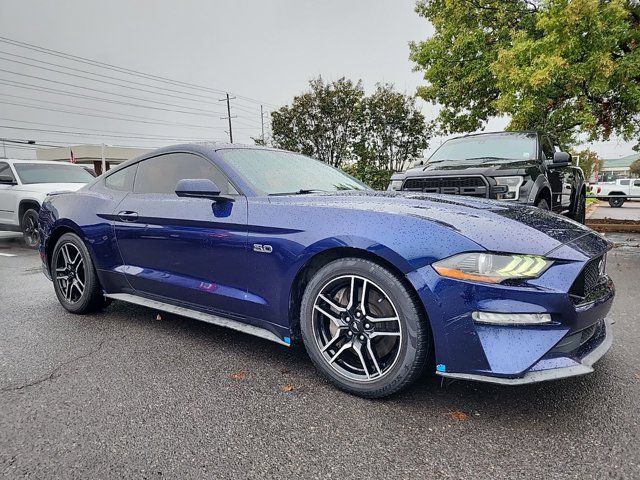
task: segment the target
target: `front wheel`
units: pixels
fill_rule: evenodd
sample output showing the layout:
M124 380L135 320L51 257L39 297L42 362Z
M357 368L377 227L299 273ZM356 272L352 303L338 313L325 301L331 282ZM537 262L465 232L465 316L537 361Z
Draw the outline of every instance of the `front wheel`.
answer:
M578 198L576 206L572 218L576 221L583 224L585 223L586 203L586 197L581 194Z
M609 205L613 208L617 208L622 207L622 206L625 202L626 198L622 197L616 197L614 198L610 198L608 201Z
M316 368L337 387L350 393L369 398L380 398L397 392L414 382L423 370L431 342L430 331L417 299L394 273L371 261L358 258L344 258L333 261L318 271L308 284L303 297L301 308L301 332L305 347Z
M546 199L541 199L534 205L538 208L542 210L549 211L550 209L550 207Z
M24 241L26 246L33 249L38 248L40 241L38 226L38 217L39 215L37 210L31 208L26 210L22 218L21 225Z
M76 234L66 233L60 237L54 248L51 261L51 273L57 298L63 307L70 312L81 314L98 310L107 305L90 255L84 243Z

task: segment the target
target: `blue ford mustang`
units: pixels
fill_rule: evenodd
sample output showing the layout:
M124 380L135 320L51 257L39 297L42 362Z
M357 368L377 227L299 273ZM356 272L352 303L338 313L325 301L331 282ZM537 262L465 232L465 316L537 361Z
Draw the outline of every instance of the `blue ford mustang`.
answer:
M40 209L41 258L60 302L69 312L82 313L98 310L111 300L126 301L240 330L285 345L301 341L318 370L341 389L370 398L392 394L413 382L427 364L444 377L514 385L586 374L611 345L611 328L606 318L615 290L605 270L608 241L576 222L534 208L481 199L400 192L377 192L330 166L298 154L266 148L211 144L190 144L161 149L118 166L78 191L50 195Z

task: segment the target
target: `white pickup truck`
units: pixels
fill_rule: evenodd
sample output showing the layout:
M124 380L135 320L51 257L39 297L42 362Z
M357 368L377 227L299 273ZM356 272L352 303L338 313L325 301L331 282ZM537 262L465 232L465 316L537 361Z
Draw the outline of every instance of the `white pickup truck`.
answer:
M625 201L635 199L640 200L640 179L619 179L614 182L608 182L595 184L591 188L591 194L601 199L607 199L611 207L621 207Z
M0 231L11 231L22 232L26 245L31 248L37 248L39 244L38 217L40 206L48 193L56 191L71 190L76 191L94 178L90 172L81 166L69 163L57 162L0 159Z

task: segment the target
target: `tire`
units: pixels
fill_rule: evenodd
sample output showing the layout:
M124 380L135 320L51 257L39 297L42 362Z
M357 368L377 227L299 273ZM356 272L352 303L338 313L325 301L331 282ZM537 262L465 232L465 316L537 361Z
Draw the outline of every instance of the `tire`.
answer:
M374 262L358 258L342 258L334 261L321 268L312 278L306 288L302 299L300 324L302 337L307 353L317 369L335 386L349 393L368 398L379 398L391 395L407 387L420 376L425 366L431 343L431 333L418 300L396 275ZM361 310L363 305L361 299L363 289L365 293L365 316Z
M39 214L37 210L31 208L26 210L21 219L21 228L25 244L28 248L37 249L40 243L40 237L38 227L38 218Z
M613 208L618 208L622 207L626 200L626 198L624 197L618 197L614 198L610 198L608 201L609 205Z
M84 243L76 234L66 233L60 237L54 248L51 260L51 273L57 298L63 307L68 311L72 313L82 314L97 311L107 305L106 301L89 252Z
M540 199L535 205L538 209L549 211L550 209L550 207L546 199Z
M572 219L578 222L583 224L585 223L586 205L586 198L584 195L580 194L578 198L576 207L572 216Z

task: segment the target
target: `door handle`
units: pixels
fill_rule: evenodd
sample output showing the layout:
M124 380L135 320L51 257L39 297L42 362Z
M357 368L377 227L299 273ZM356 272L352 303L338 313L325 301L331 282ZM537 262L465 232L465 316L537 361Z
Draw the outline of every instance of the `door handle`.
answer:
M138 213L133 211L120 211L117 215L117 216L121 221L128 222L132 222L137 220L138 218Z

